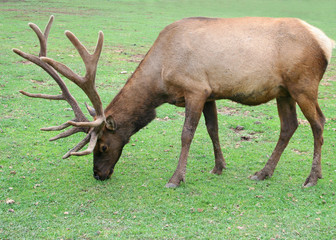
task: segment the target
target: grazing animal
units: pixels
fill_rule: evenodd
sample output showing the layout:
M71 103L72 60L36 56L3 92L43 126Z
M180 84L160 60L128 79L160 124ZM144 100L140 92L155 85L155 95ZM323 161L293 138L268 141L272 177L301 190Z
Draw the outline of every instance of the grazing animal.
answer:
M86 49L71 32L66 31L66 35L78 51L84 62L86 69L86 76L79 76L63 64L46 57L47 36L54 18L52 15L44 33L34 24L29 24L39 38L41 49L38 57L13 48L14 52L43 68L55 80L62 90L61 95L33 94L21 91L22 94L32 97L60 100L66 100L74 110L75 118L57 127L42 128L42 130L60 130L73 126L50 140L54 140L80 132L86 132L87 136L64 156L93 154L94 161L93 172L96 180L106 180L110 177L125 145L133 135L156 117L155 109L165 103L185 107L185 120L181 137L182 147L177 167L166 187L176 187L185 180L187 160L191 142L203 111L207 129L213 144L215 159L215 165L211 173L221 174L226 165L219 142L217 112L215 100L228 99L246 105L259 105L276 98L281 127L279 139L273 152L264 168L254 174L251 179L262 180L272 176L281 155L298 126L296 111L296 103L311 125L314 139L314 152L311 172L304 183L306 187L315 185L322 176L321 167L321 149L323 142L323 131L325 120L317 101L319 83L331 58L334 41L330 39L320 30L299 19L289 18L272 18L252 17L227 19L223 18L186 18L171 24L162 30L155 42L125 85L104 110L95 86L96 69L103 43L103 32L99 33L98 43L92 55ZM94 108L86 106L94 119L91 123L84 115L57 72L74 82L87 94ZM79 152L88 143L88 150Z

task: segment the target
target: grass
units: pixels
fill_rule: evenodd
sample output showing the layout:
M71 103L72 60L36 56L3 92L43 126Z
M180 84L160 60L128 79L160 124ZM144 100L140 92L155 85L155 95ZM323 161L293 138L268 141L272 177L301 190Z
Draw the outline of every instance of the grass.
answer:
M33 53L38 51L36 35L26 25L31 21L44 28L50 14L55 15L55 22L50 34L48 56L60 60L79 72L83 72L83 65L76 52L62 33L67 29L73 31L91 50L95 44L98 31L103 29L105 36L105 43L98 71L97 87L105 107L123 85L164 26L178 19L189 16L234 17L247 16L298 17L320 28L332 38L336 40L335 7L334 0L286 1L241 0L237 1L149 1L45 1L26 1L2 1L0 7L0 90L0 166L0 239L196 239L336 239L336 212L335 185L336 181L335 152L335 125L336 63L334 57L320 87L319 102L328 120L325 127L322 165L324 177L315 187L304 189L300 186L309 174L313 152L313 140L310 128L299 111L301 124L283 155L273 177L265 181L257 182L249 180L248 176L262 168L275 146L279 130L279 122L274 100L264 105L251 108L227 101L219 101L220 139L229 168L219 177L207 173L212 169L214 162L211 144L202 120L193 142L188 163L187 182L177 189L165 189L165 185L175 169L180 148L180 137L183 121L183 109L165 105L158 109L158 118L134 136L126 147L111 179L104 182L95 181L92 176L92 156L62 160L63 154L81 139L83 135L48 143L53 134L37 131L40 127L59 124L69 119L72 113L64 110L69 107L64 103L26 98L18 93L20 89L31 92L58 93L58 87L44 72L32 64L28 64L10 51L14 47ZM75 86L69 84L70 89L80 103L88 100ZM238 132L233 130L238 125L244 126L244 130ZM10 198L16 202L8 205Z

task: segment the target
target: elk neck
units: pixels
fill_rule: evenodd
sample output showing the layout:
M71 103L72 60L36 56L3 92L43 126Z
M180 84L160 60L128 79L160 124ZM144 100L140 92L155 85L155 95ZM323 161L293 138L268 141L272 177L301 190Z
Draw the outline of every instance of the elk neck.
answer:
M144 70L149 68L142 62L124 86L107 107L105 110L105 116L112 116L118 128L124 137L128 138L144 127L156 117L156 108L167 101L165 96L160 89L159 84L160 73L155 74L153 70L148 71Z

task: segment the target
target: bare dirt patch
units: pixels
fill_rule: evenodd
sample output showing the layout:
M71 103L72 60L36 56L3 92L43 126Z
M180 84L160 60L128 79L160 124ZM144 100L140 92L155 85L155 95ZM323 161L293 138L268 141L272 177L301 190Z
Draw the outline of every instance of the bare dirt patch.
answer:
M296 149L292 149L292 151L299 155L307 154L308 152L307 151L303 151Z
M220 107L222 108L218 108L218 114L225 115L229 116L240 115L248 116L250 113L250 111L242 111L242 110L230 107Z
M158 118L158 117L154 120L161 121L168 121L172 119L167 116L163 118Z
M230 116L239 114L239 110L234 108L228 107L222 107L218 109L218 113L224 115L228 115Z

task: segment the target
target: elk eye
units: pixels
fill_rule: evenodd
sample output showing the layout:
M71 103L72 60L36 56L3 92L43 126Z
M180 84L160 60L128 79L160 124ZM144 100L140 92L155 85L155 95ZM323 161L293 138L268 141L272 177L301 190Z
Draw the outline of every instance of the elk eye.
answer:
M101 153L102 152L106 152L108 148L106 145L102 145L100 148Z

